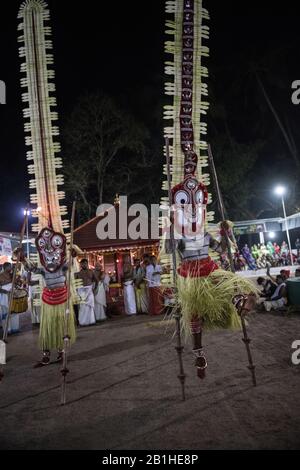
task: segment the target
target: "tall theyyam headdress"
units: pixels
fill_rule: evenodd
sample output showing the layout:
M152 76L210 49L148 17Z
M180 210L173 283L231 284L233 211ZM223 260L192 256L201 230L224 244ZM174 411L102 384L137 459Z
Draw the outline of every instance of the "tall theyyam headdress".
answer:
M56 171L62 167L62 158L56 155L62 150L56 139L59 134L59 128L54 124L58 119L58 115L55 109L56 105L54 77L52 48L51 33L51 28L47 25L50 15L47 5L43 0L27 0L21 5L18 16L21 21L17 29L23 33L17 40L23 44L19 50L19 56L25 59L21 66L21 86L24 90L22 101L27 104L23 112L25 121L26 145L31 148L27 153L27 159L31 162L28 168L28 173L34 177L30 181L30 187L33 191L30 198L31 203L37 207L31 214L39 220L32 227L33 231L40 232L44 227L48 227L57 232L63 232L69 225L68 220L62 220L63 216L67 215L67 207L61 204L65 196L64 192L59 189L64 183L64 177Z
M207 10L202 7L202 0L175 0L166 2L166 13L172 17L166 21L166 34L175 38L171 40L167 40L165 44L165 51L172 60L168 60L165 64L165 72L168 77L172 76L174 80L165 82L165 95L173 97L173 103L164 106L164 119L170 121L170 125L165 128L165 137L170 138L171 176L171 184L172 188L184 182L187 177L192 176L201 184L208 186L210 182L209 174L202 171L208 166L207 145L206 139L207 127L204 118L209 107L207 100L208 90L204 79L208 77L208 70L202 63L202 58L209 56L209 49L202 42L209 38L209 29L205 22L209 17ZM161 252L161 262L163 266L172 266L172 256ZM162 277L162 283L169 284L172 280L172 274L167 274ZM165 195L160 202L163 208L169 207L169 198ZM206 216L206 222L211 222L215 213L207 211ZM160 223L162 229L168 225L167 217L162 217ZM161 188L168 192L168 182L166 177ZM211 195L208 193L207 203L211 203ZM167 168L165 164L163 173L167 177ZM162 239L161 248L164 243Z

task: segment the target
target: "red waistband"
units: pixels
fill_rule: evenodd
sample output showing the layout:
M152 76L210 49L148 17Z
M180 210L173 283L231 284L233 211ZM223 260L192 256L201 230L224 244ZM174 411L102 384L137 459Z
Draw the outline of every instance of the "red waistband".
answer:
M212 272L218 269L218 265L209 257L201 260L187 260L182 263L178 269L178 274L183 277L193 277L191 278L199 277L203 277L207 276Z
M66 302L68 298L68 291L66 286L63 286L65 287L55 289L51 289L45 288L43 290L42 298L43 302L44 302L49 305L58 305L62 304Z

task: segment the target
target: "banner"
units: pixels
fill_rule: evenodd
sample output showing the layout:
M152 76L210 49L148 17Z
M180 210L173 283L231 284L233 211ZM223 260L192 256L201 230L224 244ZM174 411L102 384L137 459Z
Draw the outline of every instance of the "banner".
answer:
M12 244L10 239L6 238L0 237L0 256L11 256L12 254Z
M252 224L240 226L236 226L234 227L234 231L235 235L253 234L255 233L266 232L266 230L265 223L259 223L255 224Z

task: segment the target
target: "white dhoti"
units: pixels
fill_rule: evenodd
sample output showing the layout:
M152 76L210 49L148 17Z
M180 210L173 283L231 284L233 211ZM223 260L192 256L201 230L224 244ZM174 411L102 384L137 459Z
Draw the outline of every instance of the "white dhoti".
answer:
M148 313L149 309L149 302L147 289L145 283L141 283L139 287L135 287L137 310L138 313Z
M133 285L133 281L128 281L124 282L124 299L125 313L128 315L135 315L137 312L136 300L135 295L135 290Z
M97 290L94 297L95 303L95 315L96 321L103 321L107 319L106 314L106 293L105 288L103 282L100 282L98 285Z
M267 312L269 312L272 310L277 310L284 309L287 304L287 300L284 298L280 298L282 299L268 301L264 301L263 304Z
M89 286L86 286L78 288L77 291L80 298L79 317L79 325L84 326L91 325L96 323L94 307L95 307L94 297L93 290L93 285Z
M3 330L4 331L5 326L9 308L9 294L0 294L0 310L1 322ZM19 322L19 314L11 314L9 319L8 330L8 334L18 333L20 331ZM13 284L8 284L3 286L2 285L2 289L8 291L6 292L10 292Z

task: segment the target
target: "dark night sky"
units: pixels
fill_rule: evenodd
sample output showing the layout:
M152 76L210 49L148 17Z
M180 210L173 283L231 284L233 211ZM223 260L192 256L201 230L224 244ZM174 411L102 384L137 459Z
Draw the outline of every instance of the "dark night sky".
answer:
M99 1L72 2L64 0L48 0L51 13L55 62L58 109L62 122L65 115L70 112L77 99L84 91L102 89L111 94L123 98L132 112L147 124L151 123L151 116L161 101L163 91L164 33L164 0L154 0L146 2L136 0L107 2ZM231 71L235 68L241 55L259 55L263 51L270 52L279 45L287 49L286 62L288 73L286 80L286 112L298 113L300 122L300 108L290 105L290 86L292 81L300 78L300 30L299 26L300 12L296 2L284 2L276 6L268 0L251 2L207 0L204 6L210 10L211 39L209 44L211 52L209 63L215 71L223 67L222 74L215 76L220 91L223 80L229 82ZM7 83L7 104L0 106L0 146L1 168L0 205L0 230L18 230L21 222L22 210L28 198L26 163L23 126L19 68L20 62L17 49L17 14L20 2L13 0L1 3L0 53L0 79ZM143 100L149 89L149 100Z

